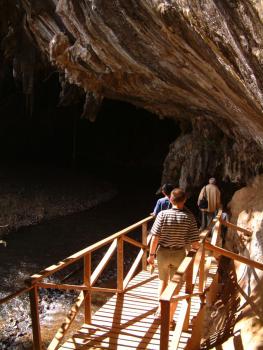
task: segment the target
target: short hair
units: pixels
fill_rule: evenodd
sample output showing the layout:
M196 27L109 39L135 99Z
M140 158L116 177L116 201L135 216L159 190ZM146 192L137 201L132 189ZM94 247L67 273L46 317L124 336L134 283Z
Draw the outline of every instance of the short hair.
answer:
M162 188L162 191L165 195L170 196L171 193L174 188L174 185L173 185L169 183L165 183L167 184L163 184L161 190Z
M213 177L209 179L209 183L212 184L216 184L216 179Z
M173 204L181 203L182 202L186 199L186 195L184 191L183 190L179 188L174 188L176 189L173 189L171 193L170 200Z

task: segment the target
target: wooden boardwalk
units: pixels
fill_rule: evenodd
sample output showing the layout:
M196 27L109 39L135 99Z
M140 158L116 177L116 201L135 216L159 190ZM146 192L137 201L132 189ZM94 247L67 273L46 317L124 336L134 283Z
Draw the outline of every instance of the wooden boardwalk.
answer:
M158 306L158 276L156 272L152 275L147 271L142 271L131 280L124 294L116 294L105 303L92 317L92 324L83 324L81 328L68 340L58 349L64 350L75 349L116 349L120 350L129 349L143 349L156 350L160 349L160 321L153 318ZM199 297L193 297L191 307L190 320L196 315L200 308L200 301ZM184 349L188 340L191 335L191 324L190 322L189 332L182 332L179 344L178 349ZM180 303L179 301L174 317L175 322L178 322L180 311ZM171 329L169 337L171 342L173 332ZM207 282L211 282L212 278L209 278ZM181 291L184 292L184 284ZM211 270L213 276L213 267Z
M47 350L56 350L115 349L152 349L171 350L180 349L195 350L200 348L201 341L215 342L215 334L207 339L203 339L205 323L206 303L213 303L217 297L217 257L223 256L259 269L263 271L263 264L226 250L220 247L220 233L222 223L230 228L249 236L253 235L250 231L221 220L221 210L209 227L200 234L200 248L196 251L190 251L182 262L160 298L162 317L161 321L153 318L158 306L158 278L157 271L151 275L147 268L147 252L151 237L148 233L148 223L153 220L152 215L90 246L43 270L27 279L25 287L0 300L0 305L9 301L25 293L29 294L34 350L43 350L43 344L41 336L41 325L39 315L39 289L47 289L74 290L80 293L75 303L71 308L61 326L48 346ZM63 283L65 278L59 283L47 282L46 278L78 262L83 262L83 284L75 285ZM98 286L96 282L110 262L117 265L116 288L109 288ZM113 295L97 312L92 315L91 306L92 295L101 292ZM67 341L66 335L83 303L84 307L83 324ZM124 274L124 253L129 244L138 248L138 254L130 264L128 272ZM92 267L92 255L101 248L105 249L103 257L97 266ZM169 319L170 311L176 323L175 330L169 330ZM137 236L128 236L132 231L137 231ZM224 339L218 339L217 344L221 344ZM138 230L142 232L138 237Z

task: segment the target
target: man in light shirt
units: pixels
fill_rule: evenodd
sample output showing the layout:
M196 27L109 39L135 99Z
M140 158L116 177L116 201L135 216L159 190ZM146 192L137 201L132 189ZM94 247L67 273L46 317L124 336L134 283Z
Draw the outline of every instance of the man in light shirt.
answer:
M210 223L217 213L217 212L221 205L221 196L220 191L216 185L216 179L214 178L210 178L208 184L202 188L199 195L197 204L199 206L201 199L206 198L208 203L208 207L205 209L200 209L202 213L202 221L201 225L200 230L204 230Z

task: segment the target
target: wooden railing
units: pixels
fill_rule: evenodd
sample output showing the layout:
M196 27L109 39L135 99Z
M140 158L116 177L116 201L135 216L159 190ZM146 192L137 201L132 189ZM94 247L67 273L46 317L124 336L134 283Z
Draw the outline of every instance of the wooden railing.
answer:
M39 288L70 290L80 291L80 294L68 314L65 321L57 332L55 336L48 347L48 350L53 350L57 349L77 314L82 304L84 303L84 313L85 323L91 323L92 319L91 308L91 297L92 293L104 292L113 293L123 293L131 279L141 264L141 269L145 270L147 266L147 250L151 237L148 233L148 223L153 220L153 216L149 216L144 219L104 239L70 256L54 265L50 266L37 274L32 275L26 282L27 286L20 290L0 300L0 304L7 302L25 292L29 292L33 335L33 341L34 349L38 350L42 349L42 345L38 306L39 294ZM43 279L83 259L83 285L60 284L44 282ZM104 288L95 286L96 282L112 258L114 252L117 252L117 263L116 288ZM141 249L126 275L124 277L124 241ZM105 246L110 245L100 262L92 272L91 260L92 253ZM126 235L141 227L141 240L139 241Z
M78 297L68 314L64 322L49 345L48 350L56 350L60 344L82 305L84 302L84 313L85 323L92 323L91 304L91 297L92 293L104 292L109 293L121 293L125 292L127 285L140 266L145 270L147 266L147 251L151 236L148 232L148 224L154 217L150 216L92 245L45 269L39 273L31 276L26 282L26 287L0 300L0 304L7 302L25 292L29 292L31 310L34 350L42 350L42 345L38 306L39 290L41 288L81 291ZM169 345L169 323L175 312L180 300L180 312L170 345L170 349L177 349L182 331L188 330L190 317L191 299L196 296L200 297L200 308L192 335L186 347L187 350L193 350L199 348L202 331L204 315L204 306L209 293L213 292L213 284L207 288L207 279L213 256L218 257L222 255L256 268L263 270L263 264L257 262L224 249L217 245L220 240L221 224L225 225L250 237L252 232L222 220L220 211L209 227L200 234L200 248L196 251L190 250L165 290L160 297L161 311L161 323L160 350L167 350ZM83 284L79 285L45 282L44 279L83 259ZM117 252L117 265L116 288L105 288L94 285L106 267L112 259L114 252ZM124 275L124 241L141 249L128 272ZM108 249L98 265L92 270L91 258L93 253L109 244ZM141 227L141 240L139 241L126 235ZM185 282L185 293L178 293ZM211 236L208 242L207 235Z
M172 319L177 307L178 301L181 301L180 315L178 316L179 321L176 326L170 346L171 349L177 349L181 335L183 330L188 330L191 304L191 298L194 296L198 296L203 297L206 278L207 273L210 267L211 259L208 259L205 264L205 251L204 242L208 234L213 230L212 239L213 242L217 242L220 229L220 223L219 219L222 213L221 210L209 228L203 231L200 236L201 243L197 252L191 250L184 259L177 270L177 271L160 297L161 311L161 325L160 348L162 350L167 350L169 342L169 328L170 320ZM185 283L185 295L178 294L182 287L183 283ZM198 285L199 291L194 293L194 288L197 282L197 277L199 277L199 281Z
M221 217L222 212L221 210L206 230L203 231L200 236L200 247L196 252L191 250L182 262L177 271L160 297L161 311L161 323L160 350L177 349L182 332L188 330L191 304L191 297L200 296L200 310L196 318L191 337L186 346L186 350L192 350L199 349L202 334L204 318L204 308L207 297L211 298L211 294L215 294L214 287L214 282L209 286L206 285L209 271L213 257L225 256L235 261L238 261L258 269L263 270L263 264L237 254L222 248L217 245L220 240L221 226L222 224L251 237L252 232L222 220ZM169 343L169 324L176 310L179 301L181 301L180 312L176 326L173 335L172 339ZM178 294L185 282L185 293ZM197 283L198 276L198 292L193 292ZM211 238L207 239L209 234Z

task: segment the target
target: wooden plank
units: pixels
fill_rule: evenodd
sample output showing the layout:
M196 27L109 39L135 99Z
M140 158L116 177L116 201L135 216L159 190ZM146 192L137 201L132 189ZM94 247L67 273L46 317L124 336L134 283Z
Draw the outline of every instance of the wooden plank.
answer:
M54 265L52 265L43 270L38 273L31 276L30 278L33 283L41 279L49 276L71 264L84 257L87 253L92 252L110 243L115 239L120 237L124 234L126 234L139 227L145 223L153 220L153 216L149 216L144 219L132 225L131 225L124 229L119 231L116 233L104 239L99 241L80 251L70 256Z
M142 270L146 270L147 268L147 238L148 231L147 233L148 227L147 222L143 224L142 225L142 243L145 247L146 245L146 250L145 248L143 254L142 259Z
M143 310L156 307L157 303L148 303L147 301L143 301L137 300L133 298L134 299L129 299L125 298L124 301L125 308L126 307L130 308L134 307L134 306L136 302L136 308ZM107 301L107 305L113 306L116 305L116 301L110 299L108 303Z
M91 276L91 286L93 286L96 282L98 278L103 271L107 265L113 254L116 249L117 245L117 239L115 239L111 244L104 256L101 260L100 262L95 269Z
M224 256L228 257L234 260L236 260L247 265L258 269L263 270L263 264L256 261L252 260L240 255L234 253L219 247L215 246L208 242L205 242L205 248L212 251Z
M184 259L180 265L177 270L177 274L181 274L182 275L186 272L189 267L193 262L194 257L195 255L193 251L190 251L186 257Z
M139 265L143 255L144 251L141 249L139 253L131 267L124 280L123 285L123 289L125 290L127 286L134 274Z
M150 343L151 344L159 345L159 339L154 338L150 337L146 337L142 336L142 333L138 333L134 331L133 332L129 332L125 331L121 332L119 330L115 331L111 329L109 330L102 329L96 328L95 331L97 332L91 331L93 332L83 332L83 334L80 330L78 333L74 334L74 339L79 338L86 339L86 340L90 339L94 339L98 338L103 339L108 338L121 339L127 341L137 344L140 343L140 345L144 344L146 345Z
M197 251L195 257L194 262L193 269L192 284L195 285L196 281L200 266L202 260L202 256L204 248L202 243L201 245Z
M84 270L83 268L84 277L83 275L84 284L87 286L88 290L84 291L84 315L85 323L90 323L91 321L91 294L90 290L91 284L91 253L89 253L84 256Z
M101 319L96 319L96 321L92 324L95 328L95 329L99 328L106 329L110 330L113 329L117 332L135 332L139 336L143 337L144 336L151 338L152 337L156 339L160 340L160 323L157 321L153 319L151 325L143 323L145 322L135 323L131 323L120 325L120 324L108 321L103 318L99 318Z
M132 349L145 350L147 345L147 350L159 350L159 345L151 344L146 344L144 341L141 345L139 341L136 342L131 340L119 338L111 338L99 340L94 339L90 340L84 340L75 338L70 340L66 343L60 348L61 350L68 349L66 350L73 349L89 349L87 348L94 349L104 349L104 348L112 350L123 350Z
M161 320L160 339L160 350L166 350L168 349L169 339L169 334L170 314L170 302L165 300L161 300Z
M127 286L134 274L141 260L145 256L146 252L145 249L141 249L133 264L130 269L125 278L123 284L123 288L124 290L127 289ZM143 237L144 243L146 239L146 246L144 247L147 247L147 243L148 245L150 241L151 235L149 235L148 238L143 236L144 238ZM147 234L147 223L146 223L142 225L146 225L146 233L145 231L144 233L145 229L144 227L142 234L144 235ZM147 263L146 266L142 261L142 265L143 267L145 266L144 270L146 270ZM140 280L143 281L145 283L144 279ZM134 279L135 282L138 279ZM133 285L134 287L134 284Z
M91 287L90 291L96 293L96 292L109 293L116 293L117 291L118 290L113 288L95 287Z
M117 318L121 320L128 320L134 318L134 319L139 316L144 315L145 318L147 314L152 314L153 316L155 309L156 311L156 307L152 308L147 310L147 309L143 312L140 310L136 309L136 307L135 305L133 309L129 308L111 307L104 307L98 311L97 312L98 315L102 314L100 313L107 314L112 314L112 318ZM108 317L111 318L111 316Z
M34 286L29 286L31 287L25 287L1 299L0 300L0 305L9 301L12 299L17 297L24 293L28 292L34 288Z
M251 231L246 229L233 224L234 223L227 222L229 221L220 220L221 224L237 231L239 231L243 233L248 236L250 236L254 233Z
M135 240L127 236L123 235L122 237L124 241L140 248L145 249L147 248L147 245L143 245L142 243Z
M160 300L169 301L171 300L174 294L176 294L176 290L178 293L180 289L182 284L182 279L180 275L177 277L179 277L178 282L170 281L169 282L167 287L163 293L162 294L160 298ZM176 273L175 275L177 275Z
M195 296L199 296L203 295L203 293L197 292L190 294L179 294L173 297L172 300L172 301L176 302L174 301L178 302L178 301L186 299L187 300Z
M123 252L123 238L121 237L119 237L117 241L117 288L118 292L122 292L123 290L123 282L124 268L123 263L124 265Z
M203 304L197 316L194 321L193 327L192 334L191 338L189 340L186 345L185 350L193 350L200 349L200 344L201 340L204 330L204 322L206 309L206 305L204 304Z
M77 285L63 284L51 283L37 282L36 285L37 286L40 288L51 289L68 290L80 290L78 291L88 290L88 287L84 285Z
M61 326L57 332L55 336L51 342L48 347L48 350L56 350L64 337L65 334L74 320L78 312L80 307L84 300L84 291L80 292L79 296L76 302L71 308L71 309L66 318L64 323Z
M185 274L185 282L186 280L185 292L189 294L192 294L193 290L193 286L192 282L193 278L193 268L194 258L192 258L191 262ZM191 300L187 300L188 308L187 307L187 312L185 316L185 320L183 328L185 331L188 330L189 324L190 313L191 305Z
M186 316L187 316L188 302L185 300L184 300L180 303L182 303L180 314L178 318L178 323L177 321L176 326L175 331L174 331L172 340L170 344L170 348L173 349L177 349L179 342L180 338L183 328Z
M218 220L214 227L211 241L211 244L215 245L215 243L216 245L219 237L221 223Z
M42 344L40 326L39 317L38 300L39 298L38 293L38 289L35 285L35 287L29 291L30 305L32 324L33 342L35 350L41 350L42 348Z

